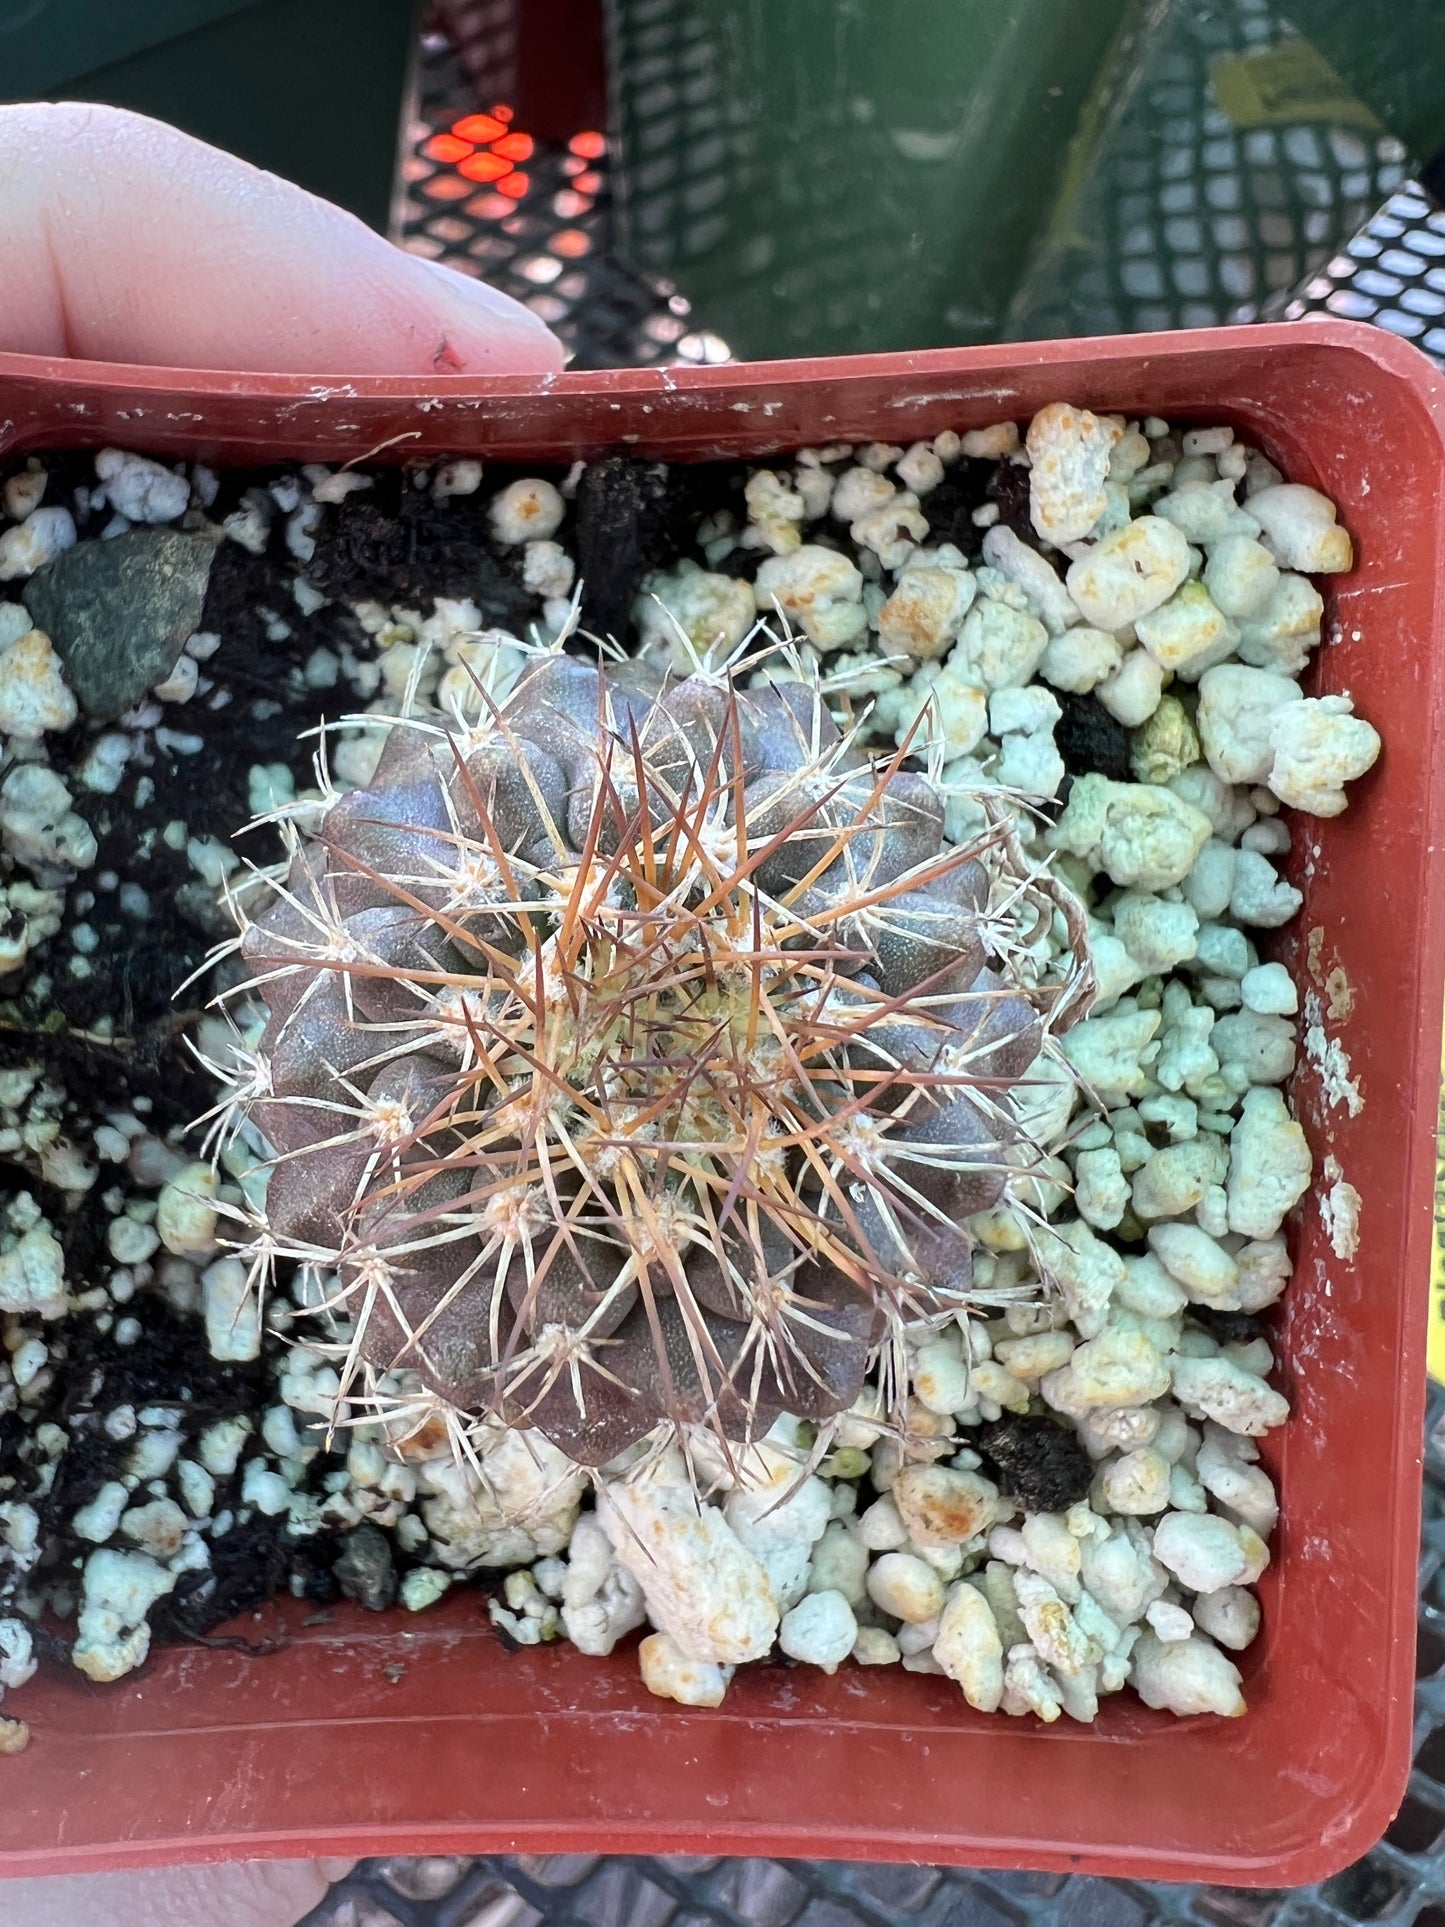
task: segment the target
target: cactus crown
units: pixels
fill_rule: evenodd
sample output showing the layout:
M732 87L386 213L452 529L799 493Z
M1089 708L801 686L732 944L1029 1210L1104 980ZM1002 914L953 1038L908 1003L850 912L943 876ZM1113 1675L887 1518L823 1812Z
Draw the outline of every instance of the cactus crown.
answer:
M341 1397L398 1369L414 1371L444 1408L539 1428L576 1461L599 1465L663 1422L708 1425L725 1440L758 1437L781 1412L822 1419L856 1400L869 1359L913 1320L945 1317L972 1302L970 1216L995 1204L1020 1148L1008 1092L1038 1055L1050 997L1011 984L1006 960L1031 910L1027 888L997 888L995 850L947 847L938 788L895 757L870 763L834 722L815 683L782 680L744 689L731 669L661 680L639 663L601 669L557 651L477 721L397 721L370 786L335 800L312 837L290 828L291 860L266 911L244 924L241 948L269 1015L236 1104L273 1150L261 1248L335 1273L350 1330Z

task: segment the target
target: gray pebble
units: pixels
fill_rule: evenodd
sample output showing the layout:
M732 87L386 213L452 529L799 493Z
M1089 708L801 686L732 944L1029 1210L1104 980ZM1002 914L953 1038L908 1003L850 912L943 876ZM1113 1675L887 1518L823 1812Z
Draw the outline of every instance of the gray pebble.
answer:
M348 1534L342 1554L332 1567L333 1574L343 1593L373 1611L383 1611L395 1601L397 1586L390 1544L385 1534L372 1524L362 1524Z
M190 635L198 629L216 545L211 537L165 529L136 529L107 541L87 541L65 551L29 578L21 594L35 623L49 635L84 713L98 720L112 720L136 704L151 686L170 672Z

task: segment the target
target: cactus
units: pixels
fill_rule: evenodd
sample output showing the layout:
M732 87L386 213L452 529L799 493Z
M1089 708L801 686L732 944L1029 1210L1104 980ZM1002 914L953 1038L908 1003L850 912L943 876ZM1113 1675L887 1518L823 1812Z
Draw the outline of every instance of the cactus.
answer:
M1005 835L968 850L946 844L939 787L896 756L871 763L832 718L815 681L742 681L729 668L668 680L637 664L600 668L556 651L534 664L502 705L483 698L481 719L396 720L370 786L335 798L311 836L288 825L290 860L264 913L244 919L240 949L269 1015L235 1105L274 1152L258 1249L335 1273L349 1332L341 1392L411 1370L441 1410L538 1428L576 1462L598 1466L659 1426L706 1425L726 1441L759 1437L782 1411L819 1421L855 1403L871 1359L894 1357L906 1324L945 1318L974 1302L969 1222L1030 1159L1009 1103L1060 1003L1086 976L1075 918L1066 988L1026 989L1013 967L1023 924L1056 906L1029 877L998 882Z

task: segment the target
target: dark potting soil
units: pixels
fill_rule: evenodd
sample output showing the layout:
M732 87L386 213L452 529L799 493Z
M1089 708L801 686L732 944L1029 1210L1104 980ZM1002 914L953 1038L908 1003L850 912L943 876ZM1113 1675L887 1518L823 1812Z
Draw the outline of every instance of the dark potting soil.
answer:
M625 639L630 629L632 608L647 574L685 555L697 557L696 531L705 514L729 509L741 525L746 516L742 493L747 471L741 463L675 465L641 462L619 455L588 464L580 478L571 514L558 539L571 548L582 589L582 628L592 634Z
M1077 1438L1051 1417L1009 1414L971 1430L968 1441L983 1457L985 1470L995 1479L1003 1493L1031 1511L1063 1511L1087 1496L1096 1470Z
M520 550L500 550L490 538L485 509L492 492L439 502L390 476L372 490L324 510L314 557L306 566L307 579L328 596L396 602L438 595L475 599L486 625L520 632L538 614L536 599L522 586Z
M971 468L989 471L984 486L987 499L998 506L1000 523L1031 544L1036 540L1030 513L1029 469L1005 460L997 463L985 461L970 464Z
M1095 772L1117 782L1130 780L1133 731L1119 721L1093 696L1058 692L1062 715L1054 733L1057 747L1070 779Z
M200 1318L178 1312L157 1295L150 1295L135 1342L125 1346L83 1319L72 1317L54 1342L64 1350L50 1392L21 1419L13 1413L0 1422L0 1451L11 1466L23 1468L20 1496L37 1507L42 1557L29 1585L78 1587L80 1567L93 1547L74 1538L73 1517L110 1481L123 1479L142 1430L116 1438L105 1422L118 1412L160 1406L169 1414L166 1429L180 1433L179 1458L196 1457L202 1435L218 1421L246 1412L256 1423L273 1395L269 1357L245 1363L220 1362L211 1355ZM291 1535L284 1520L257 1511L222 1533L209 1535L209 1567L179 1575L175 1590L152 1611L152 1632L159 1638L198 1637L283 1589L321 1600L337 1596L329 1571L339 1552L340 1535L323 1532L304 1538ZM241 1468L216 1480L215 1512L236 1514L243 1504ZM321 1494L325 1475L344 1463L336 1454L320 1454L307 1468L303 1489ZM46 1426L65 1441L52 1461L38 1445Z
M1010 479L1015 471L989 460L962 458L947 470L942 481L924 497L924 512L929 523L931 541L953 543L971 562L981 558L984 530L973 520L975 511L991 501L999 506L999 520L1023 535L1028 523L1027 471L1016 471L1024 476L1021 505Z
M228 929L211 888L165 836L169 824L227 847L249 818L248 775L254 764L285 764L308 787L315 726L365 706L343 677L333 689L309 687L303 669L318 647L368 660L374 647L342 597L429 608L435 595L475 600L485 624L523 633L542 611L522 580L522 550L498 547L487 519L491 499L514 475L542 473L561 484L564 472L489 467L480 493L439 503L405 469L379 472L373 486L323 510L304 565L286 548L287 515L274 513L264 554L223 540L211 568L201 626L222 639L200 672L213 687L162 713L161 730L201 740L197 749L146 731L114 795L76 789L74 804L97 836L97 861L70 886L64 929L4 985L0 1003L0 1068L34 1064L65 1093L65 1131L83 1146L104 1114L133 1107L160 1136L207 1110L216 1092L185 1046L214 985L203 977L184 988ZM200 1313L177 1312L158 1288L141 1287L104 1328L80 1312L48 1330L53 1378L42 1399L0 1419L0 1496L34 1503L41 1517L42 1567L24 1583L75 1585L91 1546L73 1534L73 1515L126 1466L135 1438L113 1439L104 1423L119 1407L175 1406L185 1458L216 1419L244 1414L259 1435L283 1341L268 1330L257 1362L223 1364L210 1356ZM626 639L633 605L647 572L699 554L698 525L722 510L744 523L744 462L669 467L615 456L585 468L555 539L573 556L583 588L582 630ZM195 1639L279 1591L326 1603L344 1592L380 1609L414 1560L371 1525L298 1537L279 1519L251 1509L243 1522L210 1539L210 1569L185 1575L150 1617L157 1638ZM1006 1491L1052 1510L1085 1495L1093 1471L1085 1454L1052 1420L1005 1418L975 1436ZM63 1245L72 1293L103 1283L114 1263L106 1251L108 1171L80 1198L49 1185L28 1153L0 1162L0 1186L32 1191ZM1027 475L1002 463L962 461L926 499L932 537L979 556L975 509L993 500L1005 525L1027 532ZM1127 774L1128 736L1092 700L1067 699L1059 746L1071 769ZM91 456L46 456L49 503L74 500L81 540L97 538L111 511L90 507ZM223 473L209 516L216 523L285 471ZM87 718L47 747L58 771L79 768L103 724ZM71 975L69 932L83 921L97 934L87 977ZM344 1458L323 1450L307 1466L303 1488L319 1495ZM241 1470L217 1481L215 1511L242 1512ZM292 592L298 574L334 601L305 615ZM242 840L249 859L264 865L280 852L273 831ZM741 549L717 567L746 579L763 552ZM127 883L145 891L145 914L121 901ZM45 1427L65 1439L55 1460L38 1441ZM135 1320L140 1334L124 1345L115 1332ZM824 524L817 539L842 543L843 533Z
M1191 1304L1188 1309L1188 1321L1205 1331L1221 1345L1246 1344L1263 1334L1259 1317L1250 1313L1226 1311L1211 1307Z
M303 614L292 591L299 574L328 596L430 608L435 595L475 599L486 623L522 633L542 611L521 580L521 553L493 542L486 507L512 475L489 467L482 493L438 503L403 471L381 472L372 489L323 510L304 566L286 547L286 514L274 512L264 554L227 539L215 551L199 627L222 638L200 673L213 687L161 712L160 729L88 716L46 746L61 774L80 768L101 729L118 726L137 738L137 749L113 795L74 787L74 806L96 834L97 860L69 886L63 930L4 983L0 1004L0 1068L35 1067L64 1093L64 1132L83 1147L105 1114L133 1110L157 1136L188 1125L215 1101L215 1087L185 1045L216 985L202 970L214 945L232 933L213 889L199 877L184 847L191 839L229 845L250 818L249 773L255 764L283 764L307 787L316 725L365 706L344 678L332 689L308 687L303 667L319 647L367 660L375 646L341 599ZM45 1328L51 1380L41 1397L0 1418L0 1497L36 1506L42 1559L29 1575L0 1579L0 1612L19 1589L78 1592L81 1568L94 1547L74 1534L74 1514L125 1471L141 1433L113 1438L105 1422L123 1408L171 1407L185 1459L216 1420L244 1414L259 1436L283 1340L268 1330L258 1361L226 1364L211 1357L200 1313L178 1312L157 1287L143 1287L100 1319L78 1312ZM244 1454L235 1475L216 1478L215 1513L247 1514L227 1532L208 1535L209 1568L185 1574L149 1616L156 1639L196 1639L280 1591L325 1604L346 1593L377 1610L394 1600L399 1575L416 1563L373 1526L301 1536L241 1499ZM722 463L684 471L615 459L590 468L557 536L588 572L587 629L624 637L644 574L689 553L702 516L728 506L743 520L742 466ZM0 1191L32 1193L62 1246L72 1295L103 1283L116 1266L105 1241L114 1216L104 1200L125 1171L107 1167L80 1195L50 1184L29 1152L0 1156ZM98 539L112 512L91 506L92 457L47 455L47 501L71 504L81 541ZM283 471L223 473L209 516L216 524ZM342 1454L320 1451L307 1467L302 1488L324 1498L326 1476L345 1466ZM69 932L83 922L96 934L86 975L71 974ZM259 865L280 854L274 831L247 835L238 846ZM45 1635L46 1650L68 1650L65 1630ZM124 1344L116 1329L138 1323L140 1333Z
M258 1512L220 1539L211 1540L211 1562L208 1570L182 1574L174 1590L151 1608L150 1621L154 1637L163 1641L207 1640L216 1628L285 1591L322 1606L335 1602L342 1593L332 1571L343 1549L343 1536L329 1531L298 1539L278 1528L278 1521ZM240 1638L234 1642L262 1657L273 1648L269 1641Z

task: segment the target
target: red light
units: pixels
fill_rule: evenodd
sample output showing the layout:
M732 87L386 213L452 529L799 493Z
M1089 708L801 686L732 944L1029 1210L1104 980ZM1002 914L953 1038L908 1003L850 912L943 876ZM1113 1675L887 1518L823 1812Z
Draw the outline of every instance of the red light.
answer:
M494 106L489 110L495 118L506 123L510 123L514 117L514 110L510 105L499 104Z
M507 130L503 121L489 114L478 113L466 116L452 124L452 133L467 141L481 144L488 143L503 136Z
M598 159L606 152L606 138L602 133L594 131L584 131L576 134L569 140L568 145L571 152L587 159Z
M433 160L444 163L454 163L466 157L472 150L471 143L452 134L440 133L426 141L421 150L424 155Z
M532 155L535 146L532 137L524 133L514 132L506 135L492 144L492 151L514 162L527 161Z
M550 246L553 253L565 259L573 259L580 258L588 253L591 243L586 233L578 228L566 228L559 231L553 235Z
M454 174L439 174L422 184L421 191L428 198L441 201L455 201L463 198L469 194L470 189L466 181L458 179Z
M458 171L467 180L480 183L497 181L512 171L512 163L490 152L480 151L472 154L459 164Z
M594 171L588 171L574 176L573 185L575 190L580 193L595 196L601 188L602 180L601 175Z
M530 183L529 178L525 173L513 172L497 182L497 192L514 200L519 200L527 193Z

